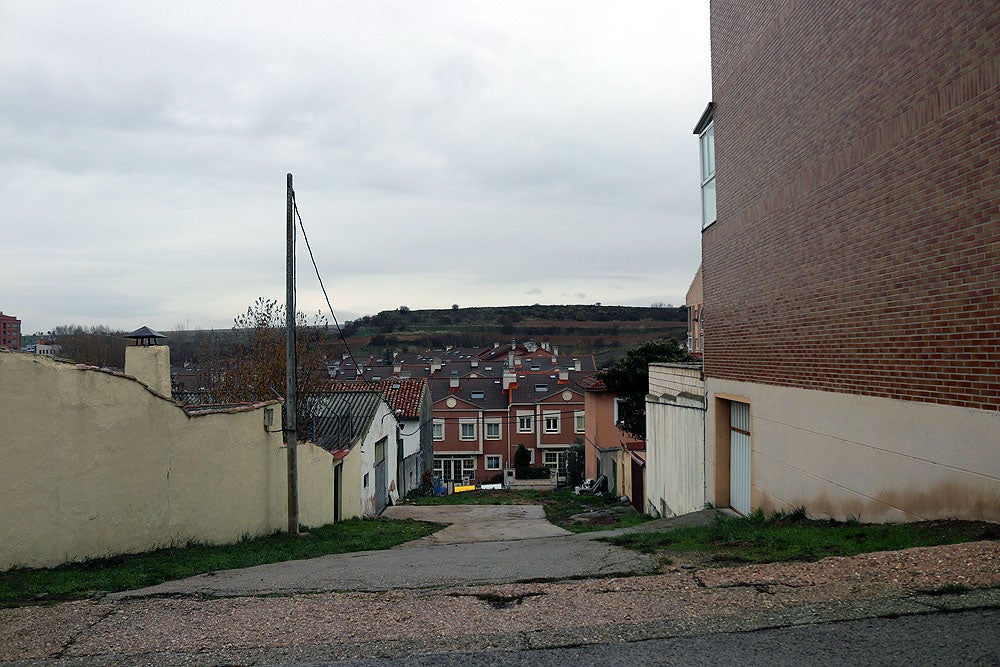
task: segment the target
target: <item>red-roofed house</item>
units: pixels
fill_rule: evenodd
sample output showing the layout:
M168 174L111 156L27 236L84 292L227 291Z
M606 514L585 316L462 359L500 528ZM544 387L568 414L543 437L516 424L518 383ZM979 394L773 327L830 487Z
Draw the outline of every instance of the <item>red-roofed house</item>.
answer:
M585 477L595 480L602 475L607 476L609 491L616 495L628 495L621 489L625 476L624 471L626 444L635 442L633 437L618 428L618 396L610 391L602 381L592 378L585 391L585 412L586 416L585 441ZM631 466L627 472L631 477Z
M433 469L434 451L432 433L432 404L430 391L426 379L403 379L394 378L373 382L347 381L332 381L323 386L326 391L346 391L357 390L359 384L369 390L379 392L393 411L399 424L397 484L403 497L411 490L420 487L424 473Z

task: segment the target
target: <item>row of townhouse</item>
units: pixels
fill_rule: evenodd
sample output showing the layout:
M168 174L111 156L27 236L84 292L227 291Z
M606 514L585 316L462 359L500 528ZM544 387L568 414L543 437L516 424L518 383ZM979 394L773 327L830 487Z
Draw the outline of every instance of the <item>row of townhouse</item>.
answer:
M513 455L521 444L529 451L533 466L546 465L564 476L568 447L584 440L586 425L584 393L587 381L597 371L593 356L560 356L558 349L545 345L519 344L512 342L490 348L452 348L412 355L396 355L391 365L371 359L356 363L349 358L331 366L330 375L339 381L374 382L420 380L427 382L433 406L431 429L434 456L433 473L444 481L490 482L500 477L505 469L513 467Z
M563 370L562 377L533 373L509 373L501 377L451 378L432 379L430 383L434 404L433 432L435 456L435 472L445 480L491 481L506 468L513 467L514 452L522 445L530 452L532 465L546 465L564 476L567 450L585 434L585 418L583 389L579 384L579 378L570 379L571 373Z
M647 409L648 462L657 479L647 490L647 510L681 514L707 502L745 512L803 507L814 515L877 521L902 521L954 517L1000 521L1000 41L1000 4L992 0L921 0L914 2L761 3L738 0L712 0L711 17L712 101L695 127L701 150L703 210L701 270L688 298L702 332L692 332L692 349L703 338L704 370L662 366L652 373Z
M408 492L420 487L425 481L424 475L432 469L434 458L431 420L432 402L427 380L394 378L361 384L363 391L359 391L359 382L330 381L315 396L316 411L310 426L310 440L331 451L345 451L345 442L342 425L359 410L354 404L359 400L356 394L375 395L389 408L391 418L382 413L377 417L381 420L390 419L396 424L396 434L391 446L396 448L394 473L398 496L405 497ZM380 501L383 505L388 493L381 495Z

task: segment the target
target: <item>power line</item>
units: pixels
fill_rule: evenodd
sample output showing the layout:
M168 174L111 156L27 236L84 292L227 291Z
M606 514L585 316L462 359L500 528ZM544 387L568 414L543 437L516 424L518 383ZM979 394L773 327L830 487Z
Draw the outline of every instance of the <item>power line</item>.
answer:
M302 218L297 206L294 190L292 190L292 204L294 213L298 221L315 274L338 333L350 358L358 370L358 374L363 382L375 391L381 392L374 383L365 376L363 368L357 361L342 329L331 302L313 253ZM432 417L430 421L421 420L418 424L417 429L411 433L400 434L407 436L417 434L426 424L432 424L436 421L443 423L465 419L479 419L479 417L462 418L463 417ZM518 423L522 417L509 415L504 417L481 417L484 423L505 423L509 426ZM547 415L571 415L575 416L581 410L551 411L545 412L544 407L541 415L532 414L531 417L539 416L539 421L543 421ZM534 435L534 429L530 432L520 432L521 435ZM578 436L582 434L573 433Z
M292 192L292 204L295 215L298 220L308 252L313 267L326 303L330 312L339 335L346 349L349 356L357 368L358 363L354 356L352 351L340 325L332 305L319 270L305 229L303 220L297 207L294 190ZM372 384L364 375L363 371L359 369L359 374L364 382L370 385Z

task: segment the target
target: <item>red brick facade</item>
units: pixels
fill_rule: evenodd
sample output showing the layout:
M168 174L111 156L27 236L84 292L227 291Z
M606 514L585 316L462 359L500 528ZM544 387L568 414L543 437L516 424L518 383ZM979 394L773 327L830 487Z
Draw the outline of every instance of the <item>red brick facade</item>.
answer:
M999 410L1000 402L1000 3L990 0L873 3L867 0L743 2L712 0L713 85L719 220L704 231L705 372L708 377Z
M0 310L0 347L3 347L14 350L20 350L21 331L20 329L21 323L19 319L13 316L6 315Z

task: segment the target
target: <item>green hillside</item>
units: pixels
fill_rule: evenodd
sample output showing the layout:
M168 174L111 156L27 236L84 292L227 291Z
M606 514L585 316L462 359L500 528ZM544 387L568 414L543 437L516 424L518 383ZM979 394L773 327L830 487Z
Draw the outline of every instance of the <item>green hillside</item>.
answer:
M618 356L629 346L649 340L666 337L685 340L687 325L687 312L685 307L647 307L596 305L537 305L515 306L411 310L405 306L358 319L345 325L344 332L354 348L377 354L388 348L410 350L441 348L450 345L465 347L487 346L512 339L546 341L558 346L566 353L586 353L601 356Z

